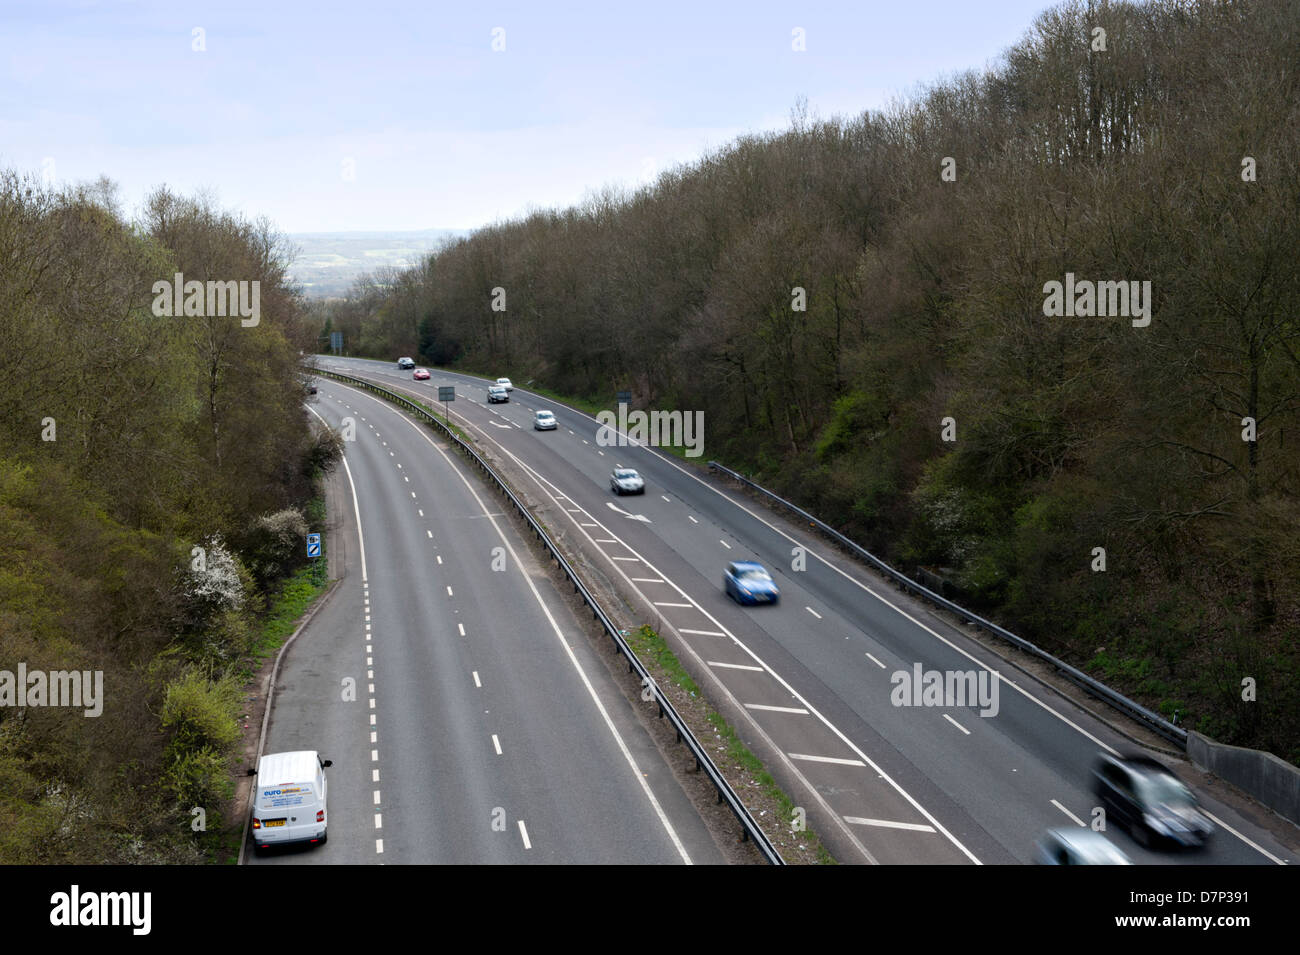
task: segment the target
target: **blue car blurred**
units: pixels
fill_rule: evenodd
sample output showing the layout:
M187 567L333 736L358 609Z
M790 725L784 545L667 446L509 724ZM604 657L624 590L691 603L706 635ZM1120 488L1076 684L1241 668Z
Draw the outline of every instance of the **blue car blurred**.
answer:
M728 595L741 604L777 603L779 599L779 591L772 577L762 565L755 562L740 561L729 563L724 578L724 587Z

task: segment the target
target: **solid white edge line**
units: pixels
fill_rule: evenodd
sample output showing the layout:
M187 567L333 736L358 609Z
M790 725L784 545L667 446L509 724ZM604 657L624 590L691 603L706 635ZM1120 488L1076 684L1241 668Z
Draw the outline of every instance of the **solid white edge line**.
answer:
M1289 865L1286 861L1274 855L1211 813L1202 805L1201 810L1214 822L1274 862L1279 865Z
M598 711L680 856L685 864L693 864L691 858L629 749L595 690L584 670L529 574L522 572L521 577L529 588L550 625L554 635L564 649ZM389 410L408 425L446 461L478 504L514 560L517 567L522 568L523 564L495 518L461 470L453 465L448 454L434 442L417 424L379 397L360 392Z
M361 557L361 578L364 584L368 579L364 545L364 538L355 484L345 455L341 455L340 459L343 463L348 479L352 495ZM309 405L307 409L317 416L328 429L333 430L325 419Z

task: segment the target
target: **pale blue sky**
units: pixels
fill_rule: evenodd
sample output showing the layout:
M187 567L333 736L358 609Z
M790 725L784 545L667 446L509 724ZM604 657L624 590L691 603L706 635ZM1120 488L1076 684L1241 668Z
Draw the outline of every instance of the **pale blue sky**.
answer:
M820 117L856 115L960 70L986 67L1023 35L1049 0L782 3L778 2L530 3L348 2L223 2L47 0L23 4L0 0L0 166L52 175L59 184L108 176L119 183L128 212L158 183L186 193L209 188L224 207L270 218L282 231L469 229L539 207L568 205L606 184L632 186L744 133L783 128L800 95ZM805 30L806 52L792 50L792 29ZM505 50L491 48L496 27L504 28ZM193 29L202 28L205 52L194 51Z

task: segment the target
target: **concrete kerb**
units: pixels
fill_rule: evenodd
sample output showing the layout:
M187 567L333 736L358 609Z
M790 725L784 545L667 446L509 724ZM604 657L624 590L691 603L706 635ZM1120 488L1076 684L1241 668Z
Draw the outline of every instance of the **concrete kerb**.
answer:
M342 577L333 581L324 593L303 616L297 627L278 652L266 693L266 700L255 760L260 760L263 750L273 704L275 687L282 660L285 654L314 617L319 610L325 606L341 584ZM251 797L254 789L250 789L250 802L246 808L239 855L237 865L243 865L245 860L251 807Z

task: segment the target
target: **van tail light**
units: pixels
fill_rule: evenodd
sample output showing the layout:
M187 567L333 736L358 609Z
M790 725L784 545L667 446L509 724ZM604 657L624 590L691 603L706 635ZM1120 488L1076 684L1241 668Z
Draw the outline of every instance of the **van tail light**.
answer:
M324 822L325 816L324 810L318 810L316 818L317 823Z
M261 827L261 823L258 818L254 817L252 820L252 828L255 830L259 830Z

